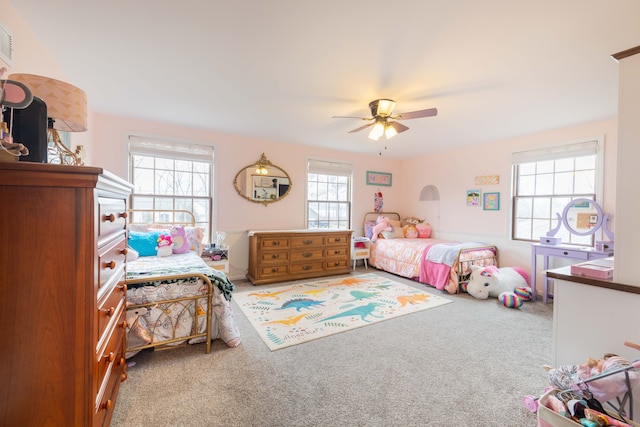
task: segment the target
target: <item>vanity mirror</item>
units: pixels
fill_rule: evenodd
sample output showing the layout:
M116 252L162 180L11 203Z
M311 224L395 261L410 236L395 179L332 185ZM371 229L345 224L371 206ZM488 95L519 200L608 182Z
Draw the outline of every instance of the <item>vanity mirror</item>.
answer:
M287 196L291 190L292 182L290 177L285 170L269 161L263 153L260 159L256 162L240 170L236 175L234 181L234 187L240 196L254 203L261 203L266 206L270 203L276 202Z
M573 200L565 206L562 215L556 213L558 220L557 226L546 234L547 238L553 238L560 230L563 225L570 234L569 237L578 236L582 237L566 243L589 243L593 244L593 236L601 229L605 234L609 241L605 242L596 242L596 246L600 243L607 243L611 248L613 247L614 233L609 229L608 224L610 215L604 212L598 203L593 200L585 198L579 198Z

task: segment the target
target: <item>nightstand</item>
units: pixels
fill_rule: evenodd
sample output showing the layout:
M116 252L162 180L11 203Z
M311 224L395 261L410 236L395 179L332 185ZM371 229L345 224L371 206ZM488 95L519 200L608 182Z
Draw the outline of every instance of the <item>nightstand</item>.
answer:
M357 260L363 260L365 268L369 269L368 268L368 259L370 255L370 240L365 237L356 237L352 239L351 256L352 261L353 259L353 267L355 271Z
M208 265L212 268L223 272L228 275L229 271L229 248L225 246L226 247L213 247L207 250L203 250L202 257Z

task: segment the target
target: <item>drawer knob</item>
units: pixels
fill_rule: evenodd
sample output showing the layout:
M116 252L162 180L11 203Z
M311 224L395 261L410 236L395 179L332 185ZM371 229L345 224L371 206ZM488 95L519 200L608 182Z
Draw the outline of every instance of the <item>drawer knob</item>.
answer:
M103 356L103 360L107 361L109 363L113 362L115 359L115 354L112 352L111 352L108 354Z
M278 269L276 268L272 268L271 272L273 273L277 273L278 271Z
M127 325L127 323L128 322L124 321L119 325L124 329L126 329Z
M127 289L128 289L126 284L123 284L118 287L124 292L122 293L126 293Z
M302 256L306 258L310 257L314 254L310 253L303 253Z
M565 256L569 254L567 253L569 252L565 251L563 253Z
M313 240L312 240L306 239L308 240L304 240L303 243L303 244L308 245L313 243Z
M111 215L105 215L104 217L104 221L111 222L115 222L116 218L117 217L113 214L109 214Z
M272 257L272 259L276 259L279 258L279 254L273 254Z
M124 382L128 377L128 376L127 372L123 372L121 376L121 382Z
M111 261L109 262L105 262L104 266L105 268L114 269L116 268L116 263L115 261Z
M115 307L111 307L108 309L102 310L106 315L107 317L111 317L115 312Z
M121 254L126 255L127 255L129 251L128 248L124 248L121 252Z
M303 266L302 269L306 271L310 270L314 267L308 265L307 266Z
M128 213L126 212L122 212L118 214L119 219L120 218L125 218L125 220L128 216Z
M277 246L281 243L278 241L272 241L272 245L275 246Z
M109 410L112 408L113 404L112 400L110 399L108 399L108 400L100 405L100 410Z

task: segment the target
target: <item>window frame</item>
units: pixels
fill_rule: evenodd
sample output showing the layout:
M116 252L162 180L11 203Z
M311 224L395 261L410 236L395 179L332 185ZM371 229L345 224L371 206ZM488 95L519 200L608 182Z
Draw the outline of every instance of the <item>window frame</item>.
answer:
M215 166L214 148L197 142L177 140L154 136L145 136L130 134L128 138L128 163L129 181L135 186L135 171L134 156L143 156L155 159L152 169L156 173L156 159L174 160L209 164L207 173L208 177L206 185L208 189L208 195L197 195L161 194L156 192L148 193L135 193L135 187L130 198L131 209L155 209L162 211L163 207L156 204L158 200L164 200L171 199L173 207L167 210L180 210L181 206L176 206L176 201L189 200L193 209L188 209L195 217L196 225L204 229L206 242L210 242L215 232L213 225L214 191L214 174ZM193 207L195 202L204 202L206 211L205 217L200 216ZM135 199L143 198L152 199L152 207L142 206L136 206ZM174 218L169 219L175 222L190 221L190 217L176 213ZM179 172L193 175L201 172L192 171L179 171ZM174 163L172 170L176 171ZM157 216L153 221L158 220Z
M537 239L533 236L529 239L515 238L517 220L516 216L517 212L516 204L520 198L550 198L550 207L553 199L567 199L567 203L571 200L579 198L591 198L602 206L604 182L604 135L595 137L581 138L527 149L515 150L511 151L511 201L510 205L511 213L509 223L509 241L529 244L539 242L540 235ZM552 194L518 196L518 188L518 168L520 164L551 160L556 160L581 157L595 154L595 169L594 193L582 193ZM562 208L557 212L550 212L550 230L558 224L557 214L562 214ZM585 246L585 241L572 242L563 240L563 244L569 244ZM593 246L598 236L592 235L589 244ZM575 165L573 171L575 172Z
M352 226L353 181L353 163L346 162L308 158L307 163L305 205L305 224L308 229L329 230L350 230ZM330 177L346 177L348 187L346 193L347 200L326 200L316 199L310 200L310 175L324 175ZM340 205L346 209L346 214L347 222L346 227L341 227L339 223L345 220L327 218L327 227L312 227L310 211L312 203L316 203L328 205L339 205L336 209L340 210ZM332 223L338 223L336 227L331 227ZM328 207L327 211L331 211L331 207Z

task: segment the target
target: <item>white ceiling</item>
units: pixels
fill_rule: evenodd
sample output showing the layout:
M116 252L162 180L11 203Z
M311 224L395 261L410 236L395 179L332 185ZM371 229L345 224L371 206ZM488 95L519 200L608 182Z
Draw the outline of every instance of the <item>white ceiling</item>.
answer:
M640 45L640 0L426 0L391 2L376 0L231 0L185 0L181 2L158 0L11 0L15 7L63 72L68 82L86 90L92 111L142 118L283 142L320 146L376 155L383 144L369 141L367 131L351 134L346 132L365 123L354 119L331 119L335 115L370 117L369 101L389 97L397 102L395 113L437 107L438 116L404 121L411 129L390 140L384 157L404 158L614 117L617 113L618 67L611 54ZM13 70L37 74L37 70Z

